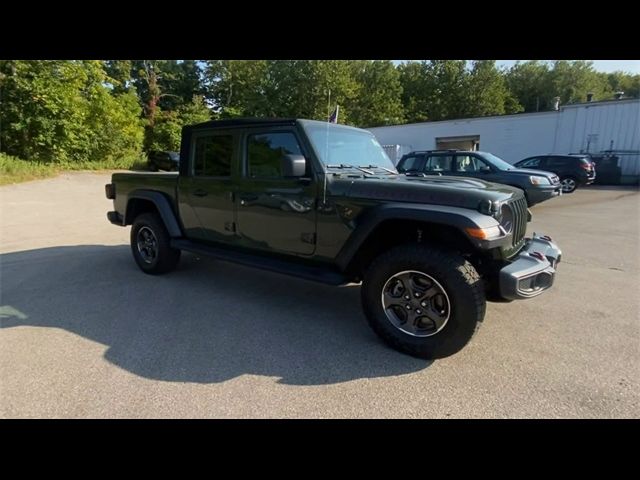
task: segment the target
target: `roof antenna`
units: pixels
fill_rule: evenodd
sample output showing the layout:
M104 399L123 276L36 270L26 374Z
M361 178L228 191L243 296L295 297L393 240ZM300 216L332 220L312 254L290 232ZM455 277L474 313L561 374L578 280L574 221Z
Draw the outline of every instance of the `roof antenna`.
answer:
M326 145L325 154L327 158L327 163L323 165L323 169L324 173L323 177L323 201L322 199L323 209L326 204L326 198L327 182L328 170L326 166L330 162L328 161L329 149L329 143L328 139L329 131L329 122L328 120L330 116L330 95L331 91L328 88L327 120L325 136L326 141Z

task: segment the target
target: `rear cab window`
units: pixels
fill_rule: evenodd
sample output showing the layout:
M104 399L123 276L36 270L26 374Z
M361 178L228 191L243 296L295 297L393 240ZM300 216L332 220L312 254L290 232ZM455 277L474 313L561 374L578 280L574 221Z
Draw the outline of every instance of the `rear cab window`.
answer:
M193 144L193 174L196 176L209 177L230 177L233 154L233 136L230 134L215 134L202 134L195 137Z

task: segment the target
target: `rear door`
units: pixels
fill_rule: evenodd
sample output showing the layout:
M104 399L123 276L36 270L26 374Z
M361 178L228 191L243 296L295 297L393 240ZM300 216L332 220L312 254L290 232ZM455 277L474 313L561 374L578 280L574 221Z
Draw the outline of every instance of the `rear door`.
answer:
M568 175L575 176L577 172L575 167L576 163L572 158L554 156L546 157L546 162L544 170L552 172L556 174L560 177L563 177Z
M311 255L315 252L316 234L316 209L317 185L309 156L306 152L294 127L272 127L270 128L246 130L243 136L243 153L242 157L243 171L239 184L237 199L237 222L240 244L250 248L274 251L289 254ZM304 178L284 178L282 172L282 157L288 154L304 155L307 159L307 171Z
M237 161L239 134L232 131L211 130L194 132L191 139L188 175L180 177L180 208L181 218L188 237L196 240L223 243L230 243L234 241L235 230L234 217L234 196Z

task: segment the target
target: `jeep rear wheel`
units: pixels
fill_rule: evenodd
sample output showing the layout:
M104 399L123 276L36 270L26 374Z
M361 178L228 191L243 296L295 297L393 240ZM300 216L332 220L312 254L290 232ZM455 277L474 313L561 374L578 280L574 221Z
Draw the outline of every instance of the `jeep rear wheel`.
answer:
M475 268L461 256L445 251L421 245L406 245L394 248L375 259L366 273L361 292L363 307L371 328L388 344L399 351L418 357L432 359L445 357L458 351L469 342L484 316L486 302L483 284Z
M160 217L155 213L144 213L135 218L132 227L130 240L132 252L135 260L142 271L149 274L159 274L171 271L176 267L182 252L178 249L171 248L169 235Z

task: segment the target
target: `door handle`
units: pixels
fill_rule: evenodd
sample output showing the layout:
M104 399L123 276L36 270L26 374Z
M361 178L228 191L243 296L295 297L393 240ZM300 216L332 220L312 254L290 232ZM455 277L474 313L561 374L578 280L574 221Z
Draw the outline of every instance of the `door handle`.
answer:
M208 192L204 190L198 189L193 192L193 195L200 197L203 197L208 195Z

